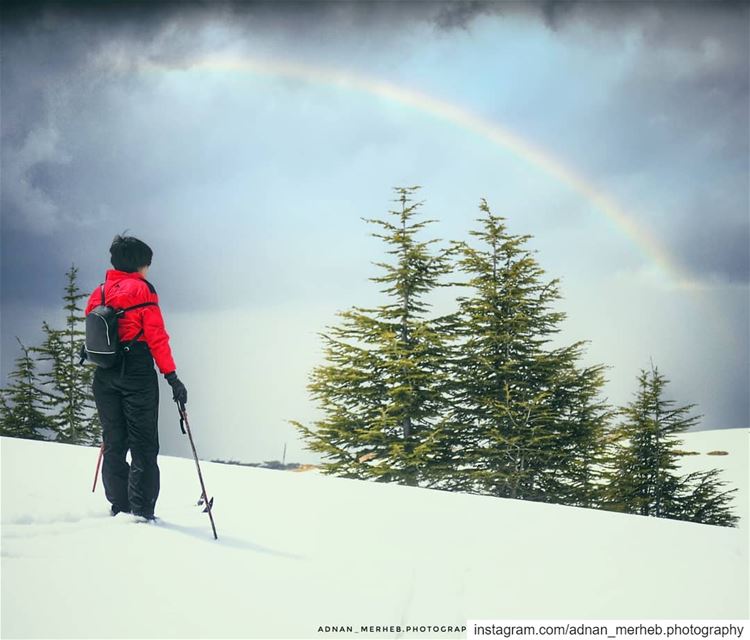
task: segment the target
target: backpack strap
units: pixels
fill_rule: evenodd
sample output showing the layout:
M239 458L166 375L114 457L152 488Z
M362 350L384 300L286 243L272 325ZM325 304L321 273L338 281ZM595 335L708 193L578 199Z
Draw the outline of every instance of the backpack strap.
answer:
M144 333L144 329L142 327L141 329L136 335L136 336L127 342L122 344L122 349L124 353L129 352L131 348ZM123 356L121 359L120 378L124 377L125 371L126 362L126 358Z
M128 311L138 308L149 306L158 306L157 302L150 301L152 302L137 303L139 304L134 305L121 309L116 312L116 315L119 316L123 314Z
M116 315L119 316L123 314L127 311L132 310L138 308L149 306L158 306L157 302L147 302L141 303L127 307L116 312ZM143 327L134 338L123 344L123 350L127 352L136 341L142 336L144 331Z
M100 286L101 300L101 305L104 306L105 306L105 299L104 284L103 282Z
M133 344L135 344L139 338L143 335L144 331L143 327L141 330L137 333L135 337L130 340L126 343L123 344L123 350L127 352L128 351L129 351Z

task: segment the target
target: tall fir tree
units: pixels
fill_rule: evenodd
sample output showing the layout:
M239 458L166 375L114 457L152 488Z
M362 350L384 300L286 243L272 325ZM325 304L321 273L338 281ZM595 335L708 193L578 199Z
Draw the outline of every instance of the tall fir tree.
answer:
M447 339L442 328L443 319L430 317L427 295L440 285L440 279L450 269L447 251L431 249L436 239L421 241L416 237L432 220L416 220L421 202L414 202L412 197L419 187L395 188L400 209L390 211L390 219L365 219L382 230L372 235L386 242L392 261L375 263L383 273L369 279L381 285L388 302L372 309L357 307L337 314L343 321L322 334L326 363L312 371L308 388L321 407L324 416L311 428L293 421L310 449L323 455L325 472L347 477L430 486L436 479L435 467L446 407L446 377L443 370L446 359Z
M79 302L87 296L79 290L77 283L78 270L73 264L66 274L67 281L63 298L65 302L66 320L65 329L53 329L47 322L43 323L44 340L41 346L36 348L41 362L46 363L45 370L40 375L42 382L40 390L43 402L59 441L74 444L95 445L100 441L100 428L92 391L93 368L79 365L80 350L83 345L85 333L81 328L83 321L82 308Z
M17 337L21 350L21 354L16 360L16 368L8 375L12 382L0 392L0 435L30 439L44 439L50 428L50 421L44 412L39 393L39 381L37 376L35 359L31 356L31 350Z
M710 524L732 525L736 520L729 505L731 491L722 491L723 484L718 477L718 470L690 474L682 476L678 473L681 441L679 435L699 423L700 416L690 415L695 405L676 406L675 400L664 399L664 390L668 381L652 363L650 370L642 369L638 377L638 389L632 402L620 410L624 419L614 432L605 506L613 510L648 516L690 520Z
M480 229L469 232L479 241L479 247L456 242L460 251L459 268L468 275L468 282L460 283L470 289L470 295L459 297L460 310L452 329L458 339L454 346L452 385L453 409L446 465L448 486L454 489L514 498L591 506L597 504L600 481L598 474L603 452L602 440L611 412L598 395L604 383L603 366L577 367L584 341L554 350L546 346L566 315L550 307L560 298L557 279L544 283L544 272L525 245L531 235L510 235L503 217L493 214L484 198L480 204Z

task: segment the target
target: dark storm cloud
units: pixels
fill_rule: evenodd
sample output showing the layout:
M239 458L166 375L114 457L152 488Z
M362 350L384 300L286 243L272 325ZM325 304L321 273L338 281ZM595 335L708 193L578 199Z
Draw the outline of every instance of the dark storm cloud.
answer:
M661 234L665 243L690 277L733 283L750 281L748 227L749 222L748 195L750 176L750 36L748 32L748 5L744 3L695 3L689 11L680 11L669 2L657 8L644 8L640 31L644 46L631 71L609 96L610 110L631 126L611 127L604 132L602 149L620 149L614 162L623 163L624 173L652 175L681 195L672 216L672 225Z
M43 234L57 229L56 222L67 213L60 210L47 177L52 166L67 163L68 155L59 146L58 124L55 120L55 99L71 87L82 93L96 80L87 68L91 59L103 47L116 47L119 42L130 54L176 65L199 53L201 48L197 32L209 20L223 20L233 24L241 17L249 29L262 25L301 29L301 25L320 22L314 18L339 13L342 7L335 3L129 2L2 2L2 56L1 60L3 173L2 204L4 227L20 226ZM364 5L354 13L361 16L377 15L373 8ZM75 216L68 212L66 223L75 222ZM338 21L346 20L346 16L338 15Z
M696 200L686 212L680 223L681 233L670 240L671 249L688 272L699 273L711 280L740 284L750 282L750 219L746 216L736 216L736 210L748 211L748 194L744 193L733 199L727 195L701 198ZM735 210L726 211L727 205Z
M3 9L4 25L12 30L44 23L49 26L73 20L82 22L92 29L102 28L123 33L146 24L149 32L163 28L165 24L178 20L183 23L211 18L241 21L250 27L259 25L310 28L325 23L338 27L347 24L366 27L390 26L421 21L431 22L445 29L464 27L478 16L510 10L515 6L522 7L524 3L500 3L466 0L427 2L419 1L385 2L374 0L359 0L345 3L338 0L312 2L303 0L293 1L276 0L256 1L207 0L102 2L20 1L7 2Z
M2 2L0 76L2 101L1 252L3 321L3 367L7 369L15 351L11 332L26 330L29 307L59 309L65 272L73 260L80 268L80 284L87 290L99 282L108 263L107 246L125 218L143 225L130 230L158 248L153 277L162 297L179 310L218 309L236 302L226 283L204 280L197 267L226 252L227 229L197 242L195 228L184 243L173 241L177 230L160 223L157 212L143 213L146 194L154 194L160 180L181 189L200 173L200 166L172 166L182 161L179 150L169 148L162 174L149 175L139 157L129 155L116 162L105 157L106 148L133 134L131 123L106 118L118 109L104 108L106 73L93 64L103 49L122 56L186 67L217 41L204 38L206 27L227 25L249 43L259 34L273 33L279 50L341 54L349 44L367 41L373 53L390 47L392 34L416 32L415 27L433 27L438 35L458 31L469 33L482 19L517 16L548 29L544 36L581 38L582 50L593 56L601 49L610 53L634 34L640 39L637 58L606 97L606 112L588 128L562 127L560 138L585 137L596 142L586 174L600 178L641 173L665 181L664 193L680 193L678 222L660 230L660 238L686 270L698 278L736 283L748 281L747 169L748 143L748 5L743 2L395 2L166 2L160 1L40 2ZM116 78L117 96L138 104L144 90L143 76L122 74ZM746 395L737 394L716 413L746 412ZM264 301L274 295L299 295L292 283L276 292L261 289L261 282L253 286ZM553 100L538 106L542 119L559 128ZM267 259L265 265L252 265L248 272L270 271L267 257L242 255L244 261ZM65 120L70 107L86 110L71 128ZM160 280L160 265L172 265L170 275ZM152 197L162 206L180 207L164 198ZM195 258L196 243L210 249ZM100 208L102 202L120 207L116 212ZM746 415L726 424L746 425ZM721 183L708 192L703 181ZM741 375L731 381L744 391ZM704 173L700 158L713 166ZM8 308L16 310L6 324ZM160 149L140 151L146 156Z
M571 1L519 3L473 1L433 2L225 2L205 0L189 2L3 2L2 7L2 228L4 249L10 237L22 247L55 232L58 244L72 243L91 220L107 214L92 210L82 195L74 208L66 199L71 187L60 177L71 160L71 153L60 141L57 103L68 90L85 95L98 80L88 65L100 49L120 47L143 58L185 66L207 46L200 38L201 29L213 21L244 30L249 38L258 31L274 30L323 48L328 38L344 32L383 33L417 24L433 25L438 30L469 29L475 21L490 15L523 15L542 22L555 33L581 25L588 26L591 38L617 39L633 28L645 42L640 58L610 96L610 112L622 127L601 122L601 157L593 157L599 171L672 173L674 179L697 172L680 148L705 138L705 153L737 178L726 187L736 195L732 202L721 204L728 216L713 219L714 247L724 238L735 238L739 219L745 217L748 146L748 5L743 2L583 2ZM705 251L694 251L689 229L685 237L670 241L679 261L695 276L723 274L730 282L744 276L741 247L729 261L726 254L711 260ZM685 197L692 200L706 199L699 184ZM12 271L8 250L3 255L4 274ZM4 286L2 296L18 292Z
M321 33L335 34L340 30L389 28L397 23L432 22L444 29L463 27L474 17L489 10L487 2L415 2L393 3L369 2L222 2L218 1L168 2L61 2L24 0L2 2L2 57L0 61L2 90L2 229L5 245L12 236L22 246L28 246L35 237L55 233L58 244L71 243L76 235L85 231L86 221L98 215L79 201L74 207L64 195L71 190L64 170L72 157L61 141L60 103L70 91L85 96L101 80L90 66L99 50L121 48L133 57L185 66L203 50L199 32L212 21L243 28L251 38L255 30L283 30L291 40L305 38L312 42L325 43ZM4 273L12 272L11 251L3 255ZM18 293L12 286L3 288L3 296ZM48 265L54 271L63 265ZM138 82L120 78L119 82ZM56 254L45 252L51 260ZM97 178L87 172L88 180Z
M90 35L80 45L92 44L103 34L116 34L147 42L171 23L178 22L183 26L213 18L237 22L250 28L265 27L301 28L307 31L329 25L336 29L346 26L373 28L406 26L419 22L430 23L441 29L465 28L482 16L526 14L540 19L551 29L559 29L574 21L587 22L599 29L622 30L624 26L638 24L644 28L644 33L655 45L673 37L683 41L691 35L683 29L691 22L697 27L707 19L713 22L718 15L740 21L748 15L747 2L721 0L660 2L656 0L621 2L601 2L569 0L510 1L476 0L408 1L391 2L379 0L331 1L237 0L153 0L106 1L5 0L2 6L3 32L30 30L48 34L61 25L85 26ZM72 49L59 52L63 59L74 57L81 48L71 41Z
M669 212L670 224L662 223L662 241L690 278L733 283L749 281L748 198L750 175L750 36L748 29L750 6L747 2L568 2L544 2L540 6L545 25L562 37L574 30L577 38L589 42L593 50L606 41L609 47L620 45L624 51L638 43L631 66L618 83L608 89L605 106L594 116L581 111L577 129L589 135L588 145L581 135L584 172L606 182L647 175L661 191L671 190L677 202ZM560 135L561 149L568 143L566 130L549 131L549 141Z
M679 255L684 256L689 256L690 260L689 266L693 271L712 276L717 280L741 284L750 281L750 262L748 258L750 243L750 231L747 222L738 222L735 227L728 225L723 225L717 229L706 232L701 229L692 230L681 240L685 248Z

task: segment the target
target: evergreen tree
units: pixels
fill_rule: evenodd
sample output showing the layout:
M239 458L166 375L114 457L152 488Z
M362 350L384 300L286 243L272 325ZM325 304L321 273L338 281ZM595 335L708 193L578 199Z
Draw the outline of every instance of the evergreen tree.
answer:
M67 280L64 297L66 314L65 329L52 329L47 322L42 323L45 338L41 346L35 349L39 354L39 360L46 363L46 370L39 375L43 380L41 395L58 440L68 443L92 445L100 441L100 429L91 387L93 373L92 368L78 365L80 351L84 341L84 331L80 328L84 319L79 301L87 296L79 290L76 280L78 269L73 265L66 274Z
M739 519L732 511L733 494L737 492L737 488L727 490L723 489L727 483L719 478L720 471L716 468L706 471L694 472L683 477L681 484L680 519L707 524L723 526L736 526Z
M675 517L679 511L678 503L679 477L675 472L679 455L677 435L697 424L699 417L688 415L694 405L673 408L674 401L663 399L663 393L667 380L653 365L650 371L642 369L638 377L638 390L633 401L621 410L624 420L614 432L615 440L612 458L613 470L610 474L608 498L611 507L619 511L659 517Z
M731 491L721 491L723 484L718 478L718 469L681 476L677 473L681 442L678 435L698 424L700 417L689 415L695 404L676 407L675 401L663 399L664 390L668 381L652 363L650 371L642 369L638 377L638 390L633 401L620 411L625 419L615 431L606 498L608 507L615 510L648 516L682 519L713 524L731 524L736 521L728 506Z
M461 254L458 267L469 276L470 295L459 297L460 311L451 329L458 338L452 365L453 412L444 468L448 471L447 484L450 488L507 497L591 506L598 501L598 468L601 462L603 435L610 413L597 396L604 383L602 365L580 369L576 366L584 341L557 350L545 347L566 315L550 309L559 296L557 281L542 282L544 272L524 245L531 236L509 235L503 218L492 213L484 199L479 206L484 215L478 221L482 228L469 232L481 242L478 247L456 242Z
M605 383L604 364L581 368L575 364L580 352L579 347L575 345L553 352L563 356L559 369L555 370L548 384L553 390L549 397L546 414L550 424L550 430L558 435L552 439L554 450L551 467L542 468L537 482L541 493L536 499L568 505L600 508L602 501L605 482L603 473L606 461L606 445L609 435L610 423L615 411L599 396ZM571 352L574 357L568 361Z
M23 344L17 336L16 338L21 348L21 356L16 359L16 368L9 375L12 381L9 385L0 392L0 435L32 439L44 439L45 430L50 428L50 421L43 411L43 407L39 399L38 380L36 370L36 362L30 353L31 349Z
M337 314L343 321L323 335L326 363L312 372L308 389L321 406L324 416L312 429L293 421L311 449L324 455L324 472L355 478L365 478L413 485L434 483L436 458L446 407L444 366L447 346L440 318L430 318L426 296L439 285L439 278L449 270L447 252L430 250L435 240L419 241L416 235L433 220L415 221L421 202L413 202L411 196L419 187L395 188L400 209L390 212L391 219L365 219L369 223L379 226L381 231L372 235L385 241L393 261L375 263L383 273L369 279L380 284L388 302L373 309L356 307Z

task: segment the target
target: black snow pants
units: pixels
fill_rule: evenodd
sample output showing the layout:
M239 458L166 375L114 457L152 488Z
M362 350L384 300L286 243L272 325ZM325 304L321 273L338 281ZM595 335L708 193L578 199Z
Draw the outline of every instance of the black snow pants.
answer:
M96 368L93 379L93 392L103 431L104 449L102 475L106 498L118 510L144 515L153 515L160 485L157 458L159 449L158 426L159 386L153 358L145 342L136 342L123 357L123 363L110 369ZM129 448L131 455L131 464L126 463L126 455Z

